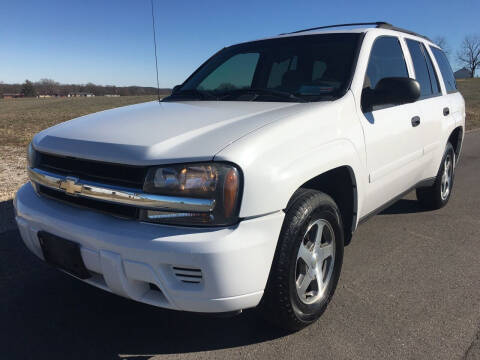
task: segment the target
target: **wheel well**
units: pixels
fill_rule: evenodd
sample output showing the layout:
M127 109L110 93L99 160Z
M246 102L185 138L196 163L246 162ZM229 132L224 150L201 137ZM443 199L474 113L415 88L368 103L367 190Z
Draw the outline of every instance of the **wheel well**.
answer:
M459 157L461 148L463 129L462 127L458 127L454 129L449 137L448 142L451 143L454 149L457 158Z
M332 197L337 204L341 214L344 228L345 244L349 243L351 239L353 231L355 230L357 211L357 188L354 174L352 169L348 166L343 166L328 171L311 179L302 185L300 188L314 189L325 193Z

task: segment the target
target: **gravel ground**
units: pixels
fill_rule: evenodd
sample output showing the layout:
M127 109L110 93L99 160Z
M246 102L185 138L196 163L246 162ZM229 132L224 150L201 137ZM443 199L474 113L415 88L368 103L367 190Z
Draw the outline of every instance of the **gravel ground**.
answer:
M13 198L13 196L18 188L27 181L26 166L26 151L23 147L17 146L0 146L0 188L0 201L8 200Z
M12 200L15 193L18 188L27 181L26 166L26 159L25 148L18 146L0 146L0 233L16 228L16 225L12 216L10 216L13 210Z

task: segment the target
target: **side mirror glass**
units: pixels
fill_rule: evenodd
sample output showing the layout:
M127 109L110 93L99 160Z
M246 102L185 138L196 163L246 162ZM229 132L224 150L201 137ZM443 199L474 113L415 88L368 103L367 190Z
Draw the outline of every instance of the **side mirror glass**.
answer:
M415 102L420 96L420 84L414 79L403 77L387 77L389 78L384 78L379 81L373 90L369 88L364 89L362 95L362 108L364 112L371 112L375 106L388 105L398 105Z

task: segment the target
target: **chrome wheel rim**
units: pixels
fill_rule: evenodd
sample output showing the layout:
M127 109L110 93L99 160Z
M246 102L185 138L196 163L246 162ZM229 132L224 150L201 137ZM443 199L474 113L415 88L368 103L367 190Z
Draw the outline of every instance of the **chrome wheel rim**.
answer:
M323 219L319 219L310 223L304 235L298 251L296 262L295 283L298 296L303 303L309 305L319 301L324 297L333 272L335 257L335 237L333 229L329 222Z
M453 158L450 152L446 155L446 156L444 161L443 172L441 180L441 188L440 188L442 200L446 200L450 194L452 182L453 168L454 167Z

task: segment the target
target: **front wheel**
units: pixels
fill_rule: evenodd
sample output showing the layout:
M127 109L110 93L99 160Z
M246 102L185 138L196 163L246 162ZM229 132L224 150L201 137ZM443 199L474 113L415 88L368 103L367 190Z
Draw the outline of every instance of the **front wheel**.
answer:
M314 190L303 190L287 211L279 239L269 279L261 305L261 309L269 320L290 331L296 331L314 322L325 310L335 290L340 274L343 258L344 236L340 213L336 204L330 196Z
M423 207L433 210L439 209L446 205L451 195L455 172L455 167L456 155L453 147L449 142L447 144L443 158L433 186L425 188L420 188L416 189L417 198Z

